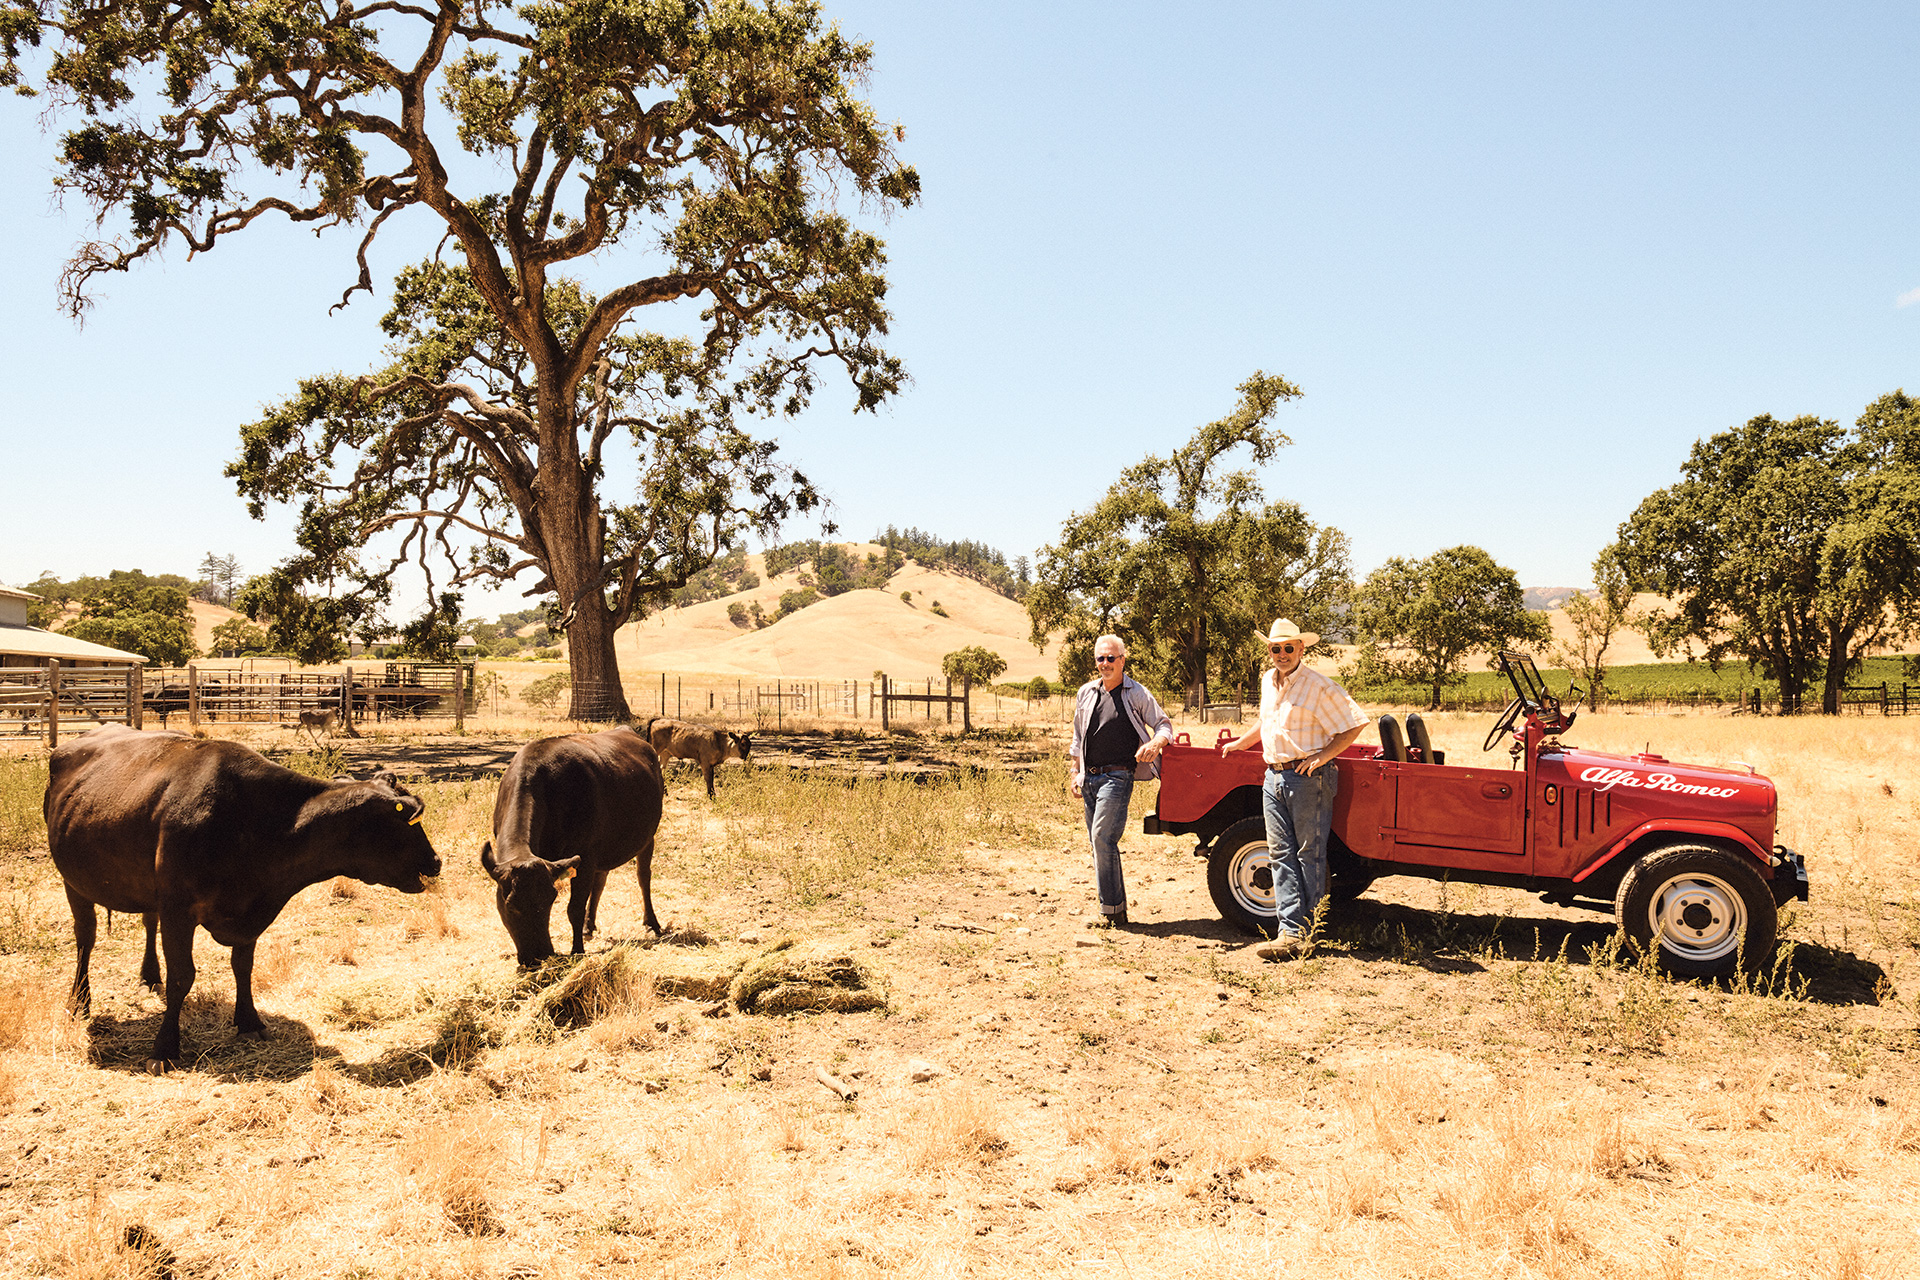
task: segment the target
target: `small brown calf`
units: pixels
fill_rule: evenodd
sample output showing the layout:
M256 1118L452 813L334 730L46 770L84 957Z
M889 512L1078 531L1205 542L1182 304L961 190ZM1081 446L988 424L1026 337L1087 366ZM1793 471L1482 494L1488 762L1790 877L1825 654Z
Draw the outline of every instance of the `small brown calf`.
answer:
M667 760L677 758L695 762L703 769L708 797L715 797L714 776L717 766L727 759L737 759L750 764L751 734L737 734L723 729L656 717L648 722L646 735L663 765Z

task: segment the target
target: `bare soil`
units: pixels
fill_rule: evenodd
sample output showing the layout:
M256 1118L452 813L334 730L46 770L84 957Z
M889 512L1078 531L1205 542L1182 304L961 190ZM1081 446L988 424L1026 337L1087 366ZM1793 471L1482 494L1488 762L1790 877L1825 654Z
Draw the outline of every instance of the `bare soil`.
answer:
M1262 965L1216 916L1189 839L1128 837L1129 928L1097 928L1083 832L1057 787L1058 758L1012 743L1003 754L1036 751L1016 818L951 842L937 868L872 871L805 894L780 872L783 843L813 839L804 813L782 828L749 823L737 764L709 803L693 770L674 774L654 890L669 939L642 938L633 879L615 876L589 957L631 946L656 987L568 1029L527 1022L540 982L518 979L476 854L506 742L434 741L381 753L434 788L429 830L449 865L438 892L416 898L351 884L306 890L262 942L257 996L271 1039L235 1041L225 952L201 935L186 1067L161 1078L143 1071L161 1005L136 982L141 930L120 918L94 956L95 1015L84 1028L56 1016L72 956L63 903L43 850L0 863L0 1230L7 1274L236 1276L1001 1275L1738 1276L1889 1277L1912 1274L1920 1187L1920 924L1911 854L1920 766L1892 734L1774 743L1800 826L1785 834L1814 857L1816 901L1787 926L1796 947L1768 984L1681 985L1606 959L1610 922L1512 891L1389 880L1334 915L1321 948L1304 960ZM705 988L789 937L856 957L885 985L884 1011L768 1017L739 1013ZM830 737L780 749L850 766ZM1854 772L1846 805L1828 790L1843 757ZM1464 749L1485 718L1445 724Z

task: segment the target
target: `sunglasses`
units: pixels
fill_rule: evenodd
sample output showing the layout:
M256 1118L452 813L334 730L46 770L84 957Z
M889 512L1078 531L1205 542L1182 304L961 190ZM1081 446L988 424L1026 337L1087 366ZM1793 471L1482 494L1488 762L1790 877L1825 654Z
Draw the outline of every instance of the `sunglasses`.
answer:
M1292 654L1300 651L1300 646L1293 643L1284 643L1269 646L1269 654Z
M1105 664L1122 662L1124 659L1118 655L1096 655L1094 661L1098 664Z

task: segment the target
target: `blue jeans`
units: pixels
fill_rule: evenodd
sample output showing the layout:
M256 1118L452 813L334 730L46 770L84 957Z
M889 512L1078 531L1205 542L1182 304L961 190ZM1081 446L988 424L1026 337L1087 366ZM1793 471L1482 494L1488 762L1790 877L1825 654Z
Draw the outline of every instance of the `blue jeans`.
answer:
M1130 796L1135 782L1129 772L1084 776L1082 788L1088 830L1094 858L1095 874L1102 914L1114 915L1125 911L1127 900L1123 877L1119 840L1126 826Z
M1338 787L1338 767L1330 763L1309 777L1292 771L1267 771L1263 788L1263 805L1279 937L1299 937L1305 933L1315 909L1327 893L1329 878L1327 853L1334 801Z

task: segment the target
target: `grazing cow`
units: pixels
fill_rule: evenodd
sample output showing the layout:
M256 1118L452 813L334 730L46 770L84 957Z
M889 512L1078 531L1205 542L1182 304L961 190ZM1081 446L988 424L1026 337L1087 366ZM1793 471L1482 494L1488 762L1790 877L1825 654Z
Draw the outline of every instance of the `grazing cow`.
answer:
M566 912L572 927L572 954L584 954L584 940L597 931L597 909L609 871L635 858L647 929L660 933L651 898L651 864L664 802L659 760L650 744L629 726L604 731L545 738L529 743L514 756L501 780L493 818L493 840L482 845L481 864L496 884L497 907L523 967L533 967L555 954L549 935L550 914L561 885L574 880Z
M716 767L726 759L738 759L745 763L750 763L751 734L737 734L723 729L656 717L648 722L647 735L662 762L678 758L696 762L703 771L709 798L715 797L714 778Z
M156 991L162 983L154 930L166 955L165 1013L148 1069L159 1071L178 1060L180 1010L196 976L191 947L198 926L232 951L236 1028L242 1036L265 1033L252 999L251 978L256 941L293 895L307 886L342 875L416 894L441 870L439 860L419 824L425 807L387 772L368 782L314 779L281 767L239 744L108 725L63 742L52 754L44 810L52 860L66 882L78 953L70 1007L82 1016L90 1011L89 958L96 936L96 907L144 915L148 938L140 978Z

